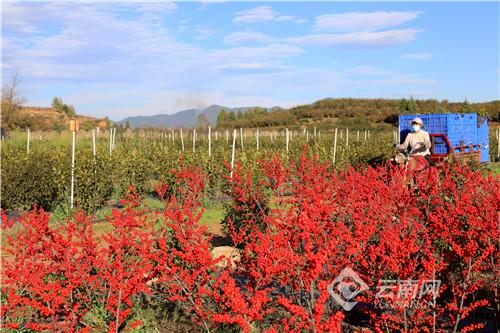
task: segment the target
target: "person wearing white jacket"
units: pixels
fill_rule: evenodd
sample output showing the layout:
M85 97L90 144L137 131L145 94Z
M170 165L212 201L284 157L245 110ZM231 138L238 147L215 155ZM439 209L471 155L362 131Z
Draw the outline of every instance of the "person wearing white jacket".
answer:
M429 163L430 158L430 154L431 142L429 133L422 129L423 123L421 119L417 117L412 120L412 132L407 135L404 142L396 147L400 151L405 151L409 149L410 155L424 156Z

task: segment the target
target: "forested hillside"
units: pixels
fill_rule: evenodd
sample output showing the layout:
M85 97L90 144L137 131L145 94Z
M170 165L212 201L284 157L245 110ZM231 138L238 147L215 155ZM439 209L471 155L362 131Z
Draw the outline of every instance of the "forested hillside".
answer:
M239 127L243 128L256 127L288 126L293 127L310 124L324 125L333 122L340 126L357 127L365 127L380 124L397 124L398 114L421 113L459 113L476 112L482 115L486 115L492 121L500 122L500 100L483 103L467 103L469 102L454 103L443 100L385 99L356 99L348 98L334 99L328 98L306 105L301 105L286 109L276 109L270 112L264 112L258 109L253 109L244 113L232 114L221 112L217 120L217 126L222 127Z

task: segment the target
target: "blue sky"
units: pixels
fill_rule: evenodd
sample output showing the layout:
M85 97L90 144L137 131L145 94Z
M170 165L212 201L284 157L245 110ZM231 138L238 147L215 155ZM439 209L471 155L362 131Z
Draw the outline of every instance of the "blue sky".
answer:
M179 3L149 2L7 2L2 4L2 81L17 71L21 80L20 90L29 105L49 106L53 96L61 96L65 102L76 106L77 113L121 119L129 115L171 113L184 109L219 104L230 106L290 106L328 97L434 98L455 101L483 101L499 99L499 2L471 3L463 2L260 2L183 2Z

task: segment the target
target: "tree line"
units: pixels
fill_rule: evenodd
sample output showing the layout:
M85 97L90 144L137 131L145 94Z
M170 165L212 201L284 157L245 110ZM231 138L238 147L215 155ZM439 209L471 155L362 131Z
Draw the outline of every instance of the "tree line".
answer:
M500 122L500 100L482 103L454 102L443 100L428 99L424 100L412 99L394 99L328 98L309 104L296 106L289 109L276 109L268 112L264 109L251 109L245 112L235 113L223 110L217 119L217 126L224 128L239 128L289 126L304 125L321 122L330 119L340 119L340 123L369 125L384 124L397 124L399 114L428 113L463 113L474 112L487 117L492 121Z

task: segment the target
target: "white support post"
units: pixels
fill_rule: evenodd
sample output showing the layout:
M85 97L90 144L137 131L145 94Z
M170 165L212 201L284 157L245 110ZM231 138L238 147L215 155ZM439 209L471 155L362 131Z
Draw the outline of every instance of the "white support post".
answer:
M289 132L288 128L285 129L286 143L286 153L288 157L289 149Z
M193 145L192 149L193 153L195 152L196 148L196 129L193 129L192 140Z
M71 169L71 187L70 202L70 206L72 210L74 207L74 193L75 173L75 155L76 135L76 131L72 131L72 150Z
M182 128L181 127L180 132L181 144L182 150L184 153L185 148L184 144L184 140Z
M259 142L260 134L259 129L257 129L256 134L256 149L258 152L259 148Z
M28 127L27 132L27 154L31 153L30 152L30 130Z
M92 136L93 152L93 156L96 156L96 130L94 130L96 129L92 130Z
M244 144L243 131L241 127L240 129L240 134L241 148L243 152L244 149Z
M210 158L211 156L211 126L208 126L208 154Z
M231 163L231 167L230 178L234 177L233 176L233 172L235 159L235 152L236 138L237 132L235 128L233 131L233 139L232 148Z
M358 130L357 132L356 141L359 141L359 137L360 131Z
M112 154L112 128L109 128L109 156L113 155Z
M349 130L350 129L346 128L346 147L348 147L349 143Z
M336 154L337 144L337 140L338 128L335 128L334 139L333 156L332 161L334 166L336 162Z

